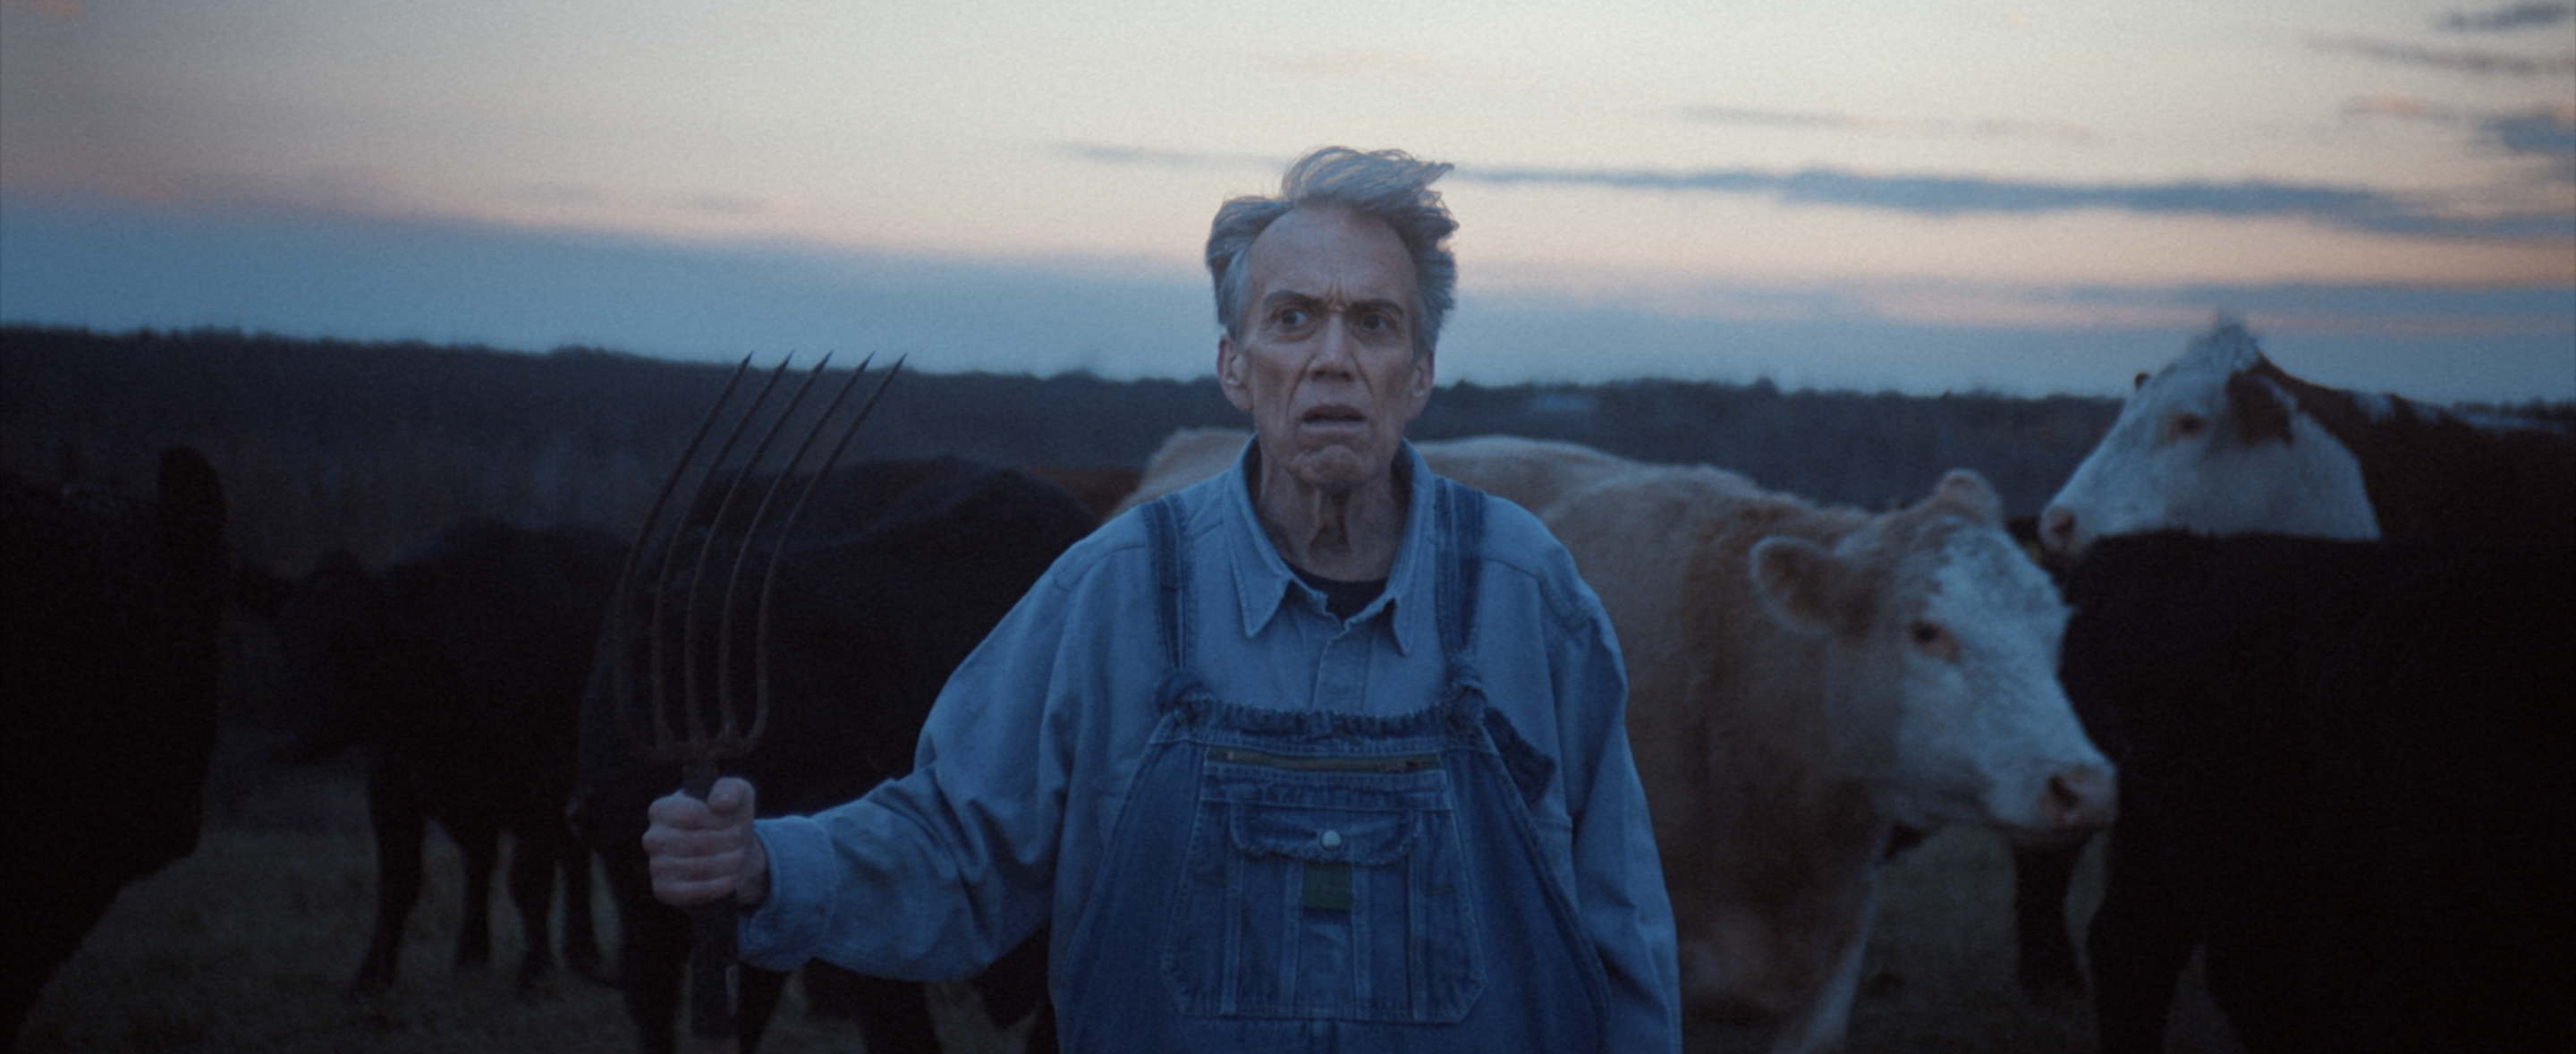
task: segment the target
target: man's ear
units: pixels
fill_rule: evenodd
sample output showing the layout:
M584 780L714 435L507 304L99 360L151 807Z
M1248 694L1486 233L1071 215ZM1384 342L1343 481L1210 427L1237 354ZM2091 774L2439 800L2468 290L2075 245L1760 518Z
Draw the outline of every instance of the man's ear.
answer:
M1221 389L1231 404L1241 411L1250 412L1252 408L1251 396L1237 367L1241 356L1240 350L1229 335L1222 335L1219 340L1216 367Z

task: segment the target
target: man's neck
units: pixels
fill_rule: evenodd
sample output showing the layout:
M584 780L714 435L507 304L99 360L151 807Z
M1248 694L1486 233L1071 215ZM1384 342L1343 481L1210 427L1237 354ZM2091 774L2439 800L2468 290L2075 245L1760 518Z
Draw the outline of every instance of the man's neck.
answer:
M1293 566L1323 577L1352 583L1387 578L1402 540L1408 509L1409 471L1401 458L1384 473L1348 490L1324 490L1307 486L1284 471L1274 471L1256 461L1250 495L1263 528L1283 558Z

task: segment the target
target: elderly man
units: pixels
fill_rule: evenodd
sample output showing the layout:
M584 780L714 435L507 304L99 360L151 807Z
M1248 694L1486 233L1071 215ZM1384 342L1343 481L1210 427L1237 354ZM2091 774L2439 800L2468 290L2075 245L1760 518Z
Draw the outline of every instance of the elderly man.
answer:
M1049 921L1054 996L1066 1048L1077 1051L1676 1051L1680 1044L1673 924L1623 723L1625 679L1609 620L1565 553L1527 512L1432 475L1402 435L1432 393L1435 338L1453 297L1452 220L1430 184L1449 168L1399 153L1326 148L1297 161L1277 198L1235 198L1220 209L1206 249L1222 328L1216 363L1222 389L1257 429L1232 471L1132 511L1068 551L955 673L929 716L911 774L824 814L754 822L752 788L722 780L704 804L676 794L655 804L646 841L658 896L681 907L737 895L743 960L783 970L815 957L875 975L926 979L970 975Z

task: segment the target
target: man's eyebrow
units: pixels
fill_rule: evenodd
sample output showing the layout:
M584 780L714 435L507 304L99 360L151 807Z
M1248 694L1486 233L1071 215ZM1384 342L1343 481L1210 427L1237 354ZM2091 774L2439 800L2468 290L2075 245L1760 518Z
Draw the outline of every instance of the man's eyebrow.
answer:
M1264 297L1262 305L1266 310L1287 306L1313 307L1323 303L1322 298L1311 294L1293 290L1277 290ZM1389 298L1373 298L1355 302L1350 306L1353 310L1382 312L1402 316L1407 314L1407 306L1398 300Z

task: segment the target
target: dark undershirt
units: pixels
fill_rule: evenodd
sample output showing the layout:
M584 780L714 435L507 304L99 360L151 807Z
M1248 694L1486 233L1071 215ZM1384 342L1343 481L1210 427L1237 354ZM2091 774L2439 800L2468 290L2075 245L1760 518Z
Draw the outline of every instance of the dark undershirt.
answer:
M1303 582L1325 595L1328 612L1337 618L1346 620L1364 608L1385 589L1387 578L1355 582L1326 578L1290 564L1291 569ZM1250 445L1243 468L1247 494L1258 505L1257 494L1252 493L1259 472L1260 450L1257 442ZM1411 472L1409 462L1399 457L1394 463L1399 495L1409 494Z
M1384 590L1388 579L1353 582L1330 579L1290 565L1292 569L1303 582L1325 595L1328 610L1335 618L1347 619L1364 608Z

